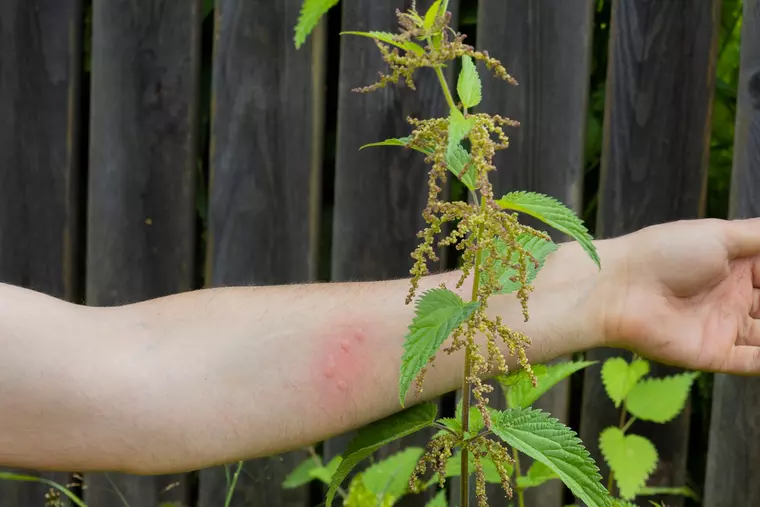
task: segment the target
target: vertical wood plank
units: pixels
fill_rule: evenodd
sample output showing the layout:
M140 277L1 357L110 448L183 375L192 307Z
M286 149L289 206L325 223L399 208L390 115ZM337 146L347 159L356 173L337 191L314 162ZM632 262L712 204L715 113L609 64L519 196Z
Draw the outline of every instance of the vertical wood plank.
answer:
M582 206L583 162L593 15L593 0L479 0L477 46L499 59L520 85L515 87L493 78L483 68L483 103L478 109L489 114L498 114L521 122L521 127L509 130L510 144L509 149L496 153L495 164L498 169L491 177L497 196L517 189L541 192L552 196L579 212ZM559 384L536 403L537 407L547 411L564 422L568 421L569 385L566 381ZM563 505L564 488L561 482L553 481L541 487L526 491L526 504L554 507ZM495 504L504 502L504 492L498 484L487 488L488 499ZM503 390L494 382L495 389L490 397L493 407L504 408ZM523 457L521 464L525 472L531 461ZM558 242L566 239L551 231Z
M715 376L708 454L705 478L704 506L710 507L760 504L760 486L754 473L760 465L760 447L754 444L760 439L760 379L719 374ZM757 197L760 186L760 0L744 0L743 17L740 74L730 209L730 218L748 218L760 216L760 206Z
M704 208L709 147L711 108L714 90L716 51L721 1L717 0L694 2L687 0L660 2L648 0L616 0L613 6L601 183L600 188L597 236L612 237L629 233L653 224L701 216ZM660 454L660 465L648 483L654 486L679 486L685 484L690 411L688 406L676 420L666 425L635 423L630 430L653 440ZM581 436L597 461L606 479L609 472L598 451L598 436L605 427L618 424L619 415L607 398L599 376L599 368L588 369L585 377ZM613 355L630 355L604 349L590 352L588 358L602 361ZM662 376L678 370L654 364L651 376ZM662 499L669 505L684 505L681 496Z
M81 181L79 162L81 54L82 48L82 5L80 0L7 0L2 3L0 20L0 154L0 262L0 282L27 287L66 300L80 302L83 251L80 232L81 210L78 188ZM48 487L36 484L0 481L0 505L12 507L43 505ZM66 486L70 481L70 474L21 471L26 474L40 475Z
M195 175L197 160L198 85L199 81L201 4L200 0L182 1L155 0L136 2L117 2L110 0L94 0L93 21L90 167L88 225L87 302L92 305L115 305L167 295L192 289L195 239ZM119 505L118 490L130 505L157 505L162 502L177 501L186 506L191 498L192 476L187 474L152 477L138 477L121 474L92 474L85 477L87 503L92 507Z
M408 276L412 265L411 253L418 244L416 234L424 225L422 214L427 198L427 167L421 155L410 150L388 148L358 149L364 144L392 137L402 137L413 129L406 121L407 116L422 118L446 116L448 108L435 75L431 69L422 69L415 76L416 92L402 85L389 87L367 94L355 93L352 89L373 83L386 67L377 48L371 40L344 36L340 48L339 102L332 254L332 281L381 280ZM407 10L412 4L411 0L394 0L383 2L368 0L354 0L342 3L342 30L370 31L374 30L395 32L397 26L396 9ZM409 446L425 447L432 433L421 432L417 435L395 442L378 451L378 456L386 456ZM330 457L341 453L351 435L347 434L325 442L325 454ZM403 501L404 506L422 505L424 495L412 495ZM458 10L458 1L450 1L449 8L455 21ZM416 8L423 14L432 2L419 1Z
M316 277L323 133L324 53L324 27L320 25L301 49L296 49L293 42L293 30L299 15L302 0L221 0L216 3L216 26L213 71L210 198L209 203L209 240L207 254L207 283L214 286L282 284L313 281ZM310 504L309 487L285 491L281 485L284 479L306 456L302 451L249 461L245 465L232 499L232 506L261 506L306 507ZM226 491L225 471L223 466L201 471L199 501L201 507L216 507L224 502Z

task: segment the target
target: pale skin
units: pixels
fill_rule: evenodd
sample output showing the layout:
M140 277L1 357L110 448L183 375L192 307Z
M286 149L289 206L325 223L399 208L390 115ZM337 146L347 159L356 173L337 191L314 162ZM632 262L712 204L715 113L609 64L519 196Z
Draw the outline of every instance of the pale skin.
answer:
M404 305L408 280L202 290L114 308L87 308L19 288L0 284L0 462L0 466L45 470L118 471L140 474L179 472L294 450L399 411L398 372L404 335L413 315L413 305ZM632 350L650 359L687 368L744 375L760 374L760 219L733 221L704 220L678 222L648 228L625 237L595 242L603 264L600 272L576 243L563 244L539 274L530 301L531 320L523 322L519 302L511 295L493 297L489 310L533 339L527 355L534 363L605 345ZM407 405L459 388L463 363L461 352L450 356L440 353L426 377L422 398L408 397ZM445 283L453 289L458 272L426 277L422 289ZM457 290L465 299L470 291L467 284Z

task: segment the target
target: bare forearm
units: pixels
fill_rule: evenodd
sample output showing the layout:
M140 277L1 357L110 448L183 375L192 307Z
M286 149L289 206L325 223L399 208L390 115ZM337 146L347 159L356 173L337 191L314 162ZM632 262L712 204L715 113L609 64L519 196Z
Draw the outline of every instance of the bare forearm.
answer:
M0 377L0 414L16 414L0 421L0 464L41 468L89 470L100 469L153 473L187 470L295 449L375 420L398 410L398 374L404 336L413 316L413 305L404 305L407 280L381 282L203 290L112 309L87 309L54 301L22 301L43 296L25 294L21 299L24 308L49 309L48 318L8 316L17 325L0 338L4 349L12 348ZM524 324L518 301L512 296L495 297L490 308L533 340L528 356L537 363L598 344L598 326L588 320L587 295L595 282L594 268L575 245L566 245L551 258L539 276L531 302L531 320ZM425 379L423 399L435 397L460 386L463 361L459 354L438 356ZM453 289L458 272L425 278L423 290L444 282ZM466 298L467 286L460 293Z

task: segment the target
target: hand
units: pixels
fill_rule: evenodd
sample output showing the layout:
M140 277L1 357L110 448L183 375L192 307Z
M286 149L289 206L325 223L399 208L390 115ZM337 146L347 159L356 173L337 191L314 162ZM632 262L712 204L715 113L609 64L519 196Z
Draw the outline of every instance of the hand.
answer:
M604 319L605 345L632 350L645 357L668 364L690 369L748 375L760 373L760 249L760 219L726 221L709 219L676 222L649 227L618 239L613 260L605 289L594 297L608 297Z

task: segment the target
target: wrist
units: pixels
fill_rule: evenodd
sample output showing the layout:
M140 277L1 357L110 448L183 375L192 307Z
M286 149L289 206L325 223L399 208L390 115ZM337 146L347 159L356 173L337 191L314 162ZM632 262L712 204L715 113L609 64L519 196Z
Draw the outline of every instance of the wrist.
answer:
M577 242L562 242L557 251L550 255L534 281L534 289L528 301L529 320L524 320L519 302L514 294L494 296L497 310L509 326L532 339L533 344L527 352L532 361L545 362L562 356L608 345L612 318L616 292L622 284L621 269L625 255L617 239L594 241L601 263L601 270Z

